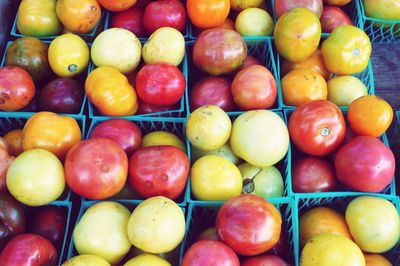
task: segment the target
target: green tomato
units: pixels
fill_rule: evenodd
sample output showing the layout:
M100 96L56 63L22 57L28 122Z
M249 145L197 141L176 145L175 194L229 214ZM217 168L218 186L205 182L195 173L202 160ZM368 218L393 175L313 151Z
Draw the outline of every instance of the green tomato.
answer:
M235 29L240 35L245 36L271 36L274 28L274 23L271 17L265 10L258 8L249 8L240 12L236 19L235 24Z
M218 149L209 151L200 150L193 146L191 146L191 157L192 163L196 161L200 158L207 155L214 155L219 156L231 162L236 165L238 165L241 161L241 159L236 156L233 152L230 146L229 142L228 142Z

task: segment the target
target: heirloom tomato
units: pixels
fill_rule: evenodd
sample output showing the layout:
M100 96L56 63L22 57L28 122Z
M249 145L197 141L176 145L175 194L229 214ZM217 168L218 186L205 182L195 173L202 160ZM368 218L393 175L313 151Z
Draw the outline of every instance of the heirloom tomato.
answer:
M218 27L223 24L225 20L228 16L230 9L230 0L186 0L186 6L189 18L194 25L199 28L204 29Z
M103 6L106 9L113 12L117 12L124 11L132 7L137 1L138 0L98 0L98 1L102 7Z
M8 151L10 155L14 156L18 156L19 154L23 152L22 145L22 130L20 129L17 129L10 131L5 135L4 134L4 139L6 142L8 147Z
M142 147L156 146L165 145L169 145L174 146L178 148L182 151L186 153L186 147L182 140L174 134L166 131L153 131L143 136L142 143Z
M206 151L198 149L193 146L190 147L191 153L191 157L192 163L196 161L200 158L206 155L214 155L219 156L231 162L236 165L238 165L241 161L241 159L236 156L233 152L228 141L227 143L226 143L221 147L217 149L209 151Z
M366 266L393 266L393 264L391 262L381 255L377 254L364 254L365 259L366 263Z
M0 193L4 193L7 192L6 179L7 172L9 167L14 160L16 158L13 156L11 156L5 148L1 147L0 148ZM1 246L0 248L1 250Z
M255 7L259 7L263 4L263 0L248 0L244 1L240 0L230 0L230 5L231 9L238 11L241 11L246 9Z
M343 6L344 6L351 2L353 0L323 0L324 4L326 5ZM392 0L388 0L390 1Z
M167 111L171 110L175 110L179 109L179 106L177 105L181 104L178 102L178 104L166 106L158 106L151 104L145 102L138 99L138 109L136 114L143 114L158 113L162 113L161 116L167 116L169 115Z
M385 20L399 20L400 18L400 2L396 0L382 0L378 1L374 0L362 0L363 8L364 6L365 15L368 17ZM393 24L388 24L391 25Z
M133 7L129 9L121 12L113 13L110 16L110 28L122 28L130 31L135 34L135 36L139 37L143 37L145 35L145 31L143 23L143 10L137 7Z
M364 83L359 79L353 76L349 75L341 76L332 78L327 82L328 88L328 100L334 103L339 106L348 106L355 100L363 96L368 94L367 89Z
M0 245L0 252L4 247L10 240L12 238L17 235L24 233L26 229L26 217L25 210L21 204L10 195L1 190L0 199L0 224L1 228Z
M336 28L339 26L344 25L354 25L352 21L348 15L340 8L335 6L324 6L323 13L320 20L321 20L322 31L325 32L330 33Z
M186 25L186 11L184 6L180 0L158 0L148 4L145 9L143 19L144 27L147 33L151 34L158 29L162 27L171 27L183 33L185 29Z
M100 257L96 255L79 255L69 259L62 264L62 266L110 266L110 265L107 261Z
M268 13L268 12L260 8L248 8L248 9L241 11L236 18L235 23L235 29L240 35L245 36L268 36L272 35L274 27L274 23L272 17Z
M150 254L146 253L148 254L143 254L136 256L125 263L124 266L138 266L142 265L155 266L171 266L171 264L169 262L158 255Z
M258 256L246 259L246 261L245 259L241 265L242 266L288 266L290 265L283 260L283 259L278 256L274 255L264 255L262 256Z
M322 0L276 0L278 1L274 1L274 6L276 15L279 19L284 13L289 11L292 9L301 7L306 8L313 12L319 17L321 17L323 10L323 4Z

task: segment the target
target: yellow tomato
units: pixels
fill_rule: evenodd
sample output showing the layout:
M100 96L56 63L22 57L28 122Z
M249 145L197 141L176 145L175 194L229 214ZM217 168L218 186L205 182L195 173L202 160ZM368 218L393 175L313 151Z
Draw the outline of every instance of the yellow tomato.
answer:
M264 1L262 0L245 0L247 1L239 0L230 0L230 6L233 10L240 11L250 8L254 7L258 7L262 5Z
M123 266L171 266L171 264L169 262L158 256L153 254L142 254L126 262Z
M327 5L343 6L346 5L352 1L353 0L324 0L324 4Z
M202 150L209 151L217 149L221 147L226 143L229 138L231 131L232 124L230 119L228 115L220 108L216 106L212 105L207 105L199 108L194 111L189 117L187 121L186 128L186 134L191 144L197 148Z
M65 181L63 165L55 155L43 149L32 149L21 154L12 162L7 172L6 182L8 190L13 197L24 204L31 206L40 206L45 205L55 200L61 196L65 187Z
M301 62L313 54L317 50L321 36L321 25L318 16L311 11L305 8L295 8L281 16L277 22L274 33L275 37L275 45L280 55L291 62Z
M175 134L165 131L155 131L147 134L142 138L142 147L154 146L163 145L171 145L176 147L186 153L186 147L180 138L175 135Z
M241 194L242 186L242 178L239 169L231 162L221 157L214 155L206 155L197 160L193 165L191 169L191 186L192 192L196 199L201 200L205 200L224 201Z
M32 116L26 123L23 129L22 136L22 147L25 151L30 149L39 148L47 150L54 154L63 161L67 153L73 146L81 141L82 137L82 132L76 120L70 117L65 116L61 116L51 112L39 112Z
M347 238L342 236L326 234L322 234L314 237L308 241L301 253L300 266L338 266L336 265L345 266L365 266L365 262L364 255L356 244Z
M382 253L388 251L397 244L400 238L400 222L399 215L394 205L386 199L369 196L360 196L350 202L351 203L347 206L345 218L351 233L356 243L363 251L375 253Z
M89 49L87 45L84 40L77 35L73 34L63 34L52 41L48 51L48 55L49 63L54 73L61 77L72 77L77 75L83 72L87 68L89 61Z
M80 255L76 256L63 263L62 266L111 266L107 261L98 256L94 255Z
M366 266L393 266L391 262L386 259L386 258L381 255L377 254L366 254L365 253L364 258L365 256Z
M397 0L378 0L380 1L372 0L364 0L362 1L365 13L367 17L385 20L399 20L400 18L400 2ZM394 24L388 23L390 25L389 26Z
M364 31L356 27L348 25L343 25L334 29L330 36L323 42L321 49L326 67L329 71L339 75L348 75L358 73L364 70L368 65L372 49L371 43L369 38Z
M236 156L233 152L230 146L229 142L227 142L221 147L215 150L208 151L204 151L196 148L193 146L191 146L191 158L192 162L193 162L206 155L214 155L219 156L231 162L236 165L238 165L241 161L241 159Z
M327 84L328 86L328 100L334 103L339 106L348 106L355 100L367 94L367 89L365 85L362 81L357 78L353 76L345 75L347 76L341 76L330 79Z
M265 10L258 8L248 8L239 13L236 19L235 24L235 29L240 35L245 36L270 36L273 32L274 24L273 20L269 14Z
M108 116L127 116L135 114L138 108L138 104L136 92L129 82L126 76L122 74L115 68L103 66L105 67L99 67L92 71L87 78L85 84L85 91L91 103L98 109L101 114Z
M9 152L9 154L13 156L17 156L23 152L22 145L22 131L21 129L17 129L9 132L4 136L4 139L7 144Z

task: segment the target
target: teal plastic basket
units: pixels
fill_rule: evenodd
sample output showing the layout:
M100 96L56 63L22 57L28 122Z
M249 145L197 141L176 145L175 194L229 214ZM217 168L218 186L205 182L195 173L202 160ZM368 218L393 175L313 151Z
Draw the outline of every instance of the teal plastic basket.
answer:
M380 193L387 195L392 195L392 196L396 194L396 180L394 176L390 184L382 191ZM305 154L300 151L297 148L291 141L290 143L291 149L291 153L292 157L290 161L292 165L296 160L296 159L301 157ZM340 186L340 187L336 188L340 191L335 192L337 193L345 195L357 195L363 192L353 191L345 187ZM292 195L301 195L301 196L305 195L309 195L317 197L318 196L329 192L319 193L295 193L293 190L291 191ZM294 109L285 109L284 112L286 124L288 124L290 116L294 111ZM389 146L390 148L388 139L386 133L381 136L380 135L380 139L388 148ZM348 112L344 111L344 115L346 118L347 113Z
M143 136L148 133L155 131L167 131L172 133L178 136L182 141L182 142L187 144L185 140L185 119L177 118L169 118L133 117L129 119L125 119L133 122L140 127ZM89 139L95 126L103 122L111 119L105 117L93 119L90 126L85 139ZM186 201L185 196L188 192L189 188L188 182L184 191L181 196L174 201L180 206L186 206ZM132 199L122 199L121 202L129 202L132 200L136 200L140 202L144 200L141 198L134 198ZM186 146L187 153L190 160L190 151L189 146ZM84 202L85 201L91 201L86 199L82 198Z
M301 253L299 242L299 219L304 213L313 208L318 207L328 207L344 215L347 206L350 202L352 200L359 196L367 195L369 196L373 196L385 199L393 203L400 215L400 205L399 198L394 196L384 195L380 194L362 193L355 193L352 195L345 195L339 192L334 192L332 193L323 193L312 195L303 195L295 197L295 212L293 213L293 217L296 217L295 220L294 241L297 245L295 248L295 255L296 265L299 265L300 261ZM392 265L400 265L400 241L396 246L386 253L382 254L394 264Z
M181 246L183 246L184 240L176 249L175 249L169 253L172 256L168 256L170 263L174 266L180 265L179 260L182 256L181 252L182 250ZM82 201L81 205L77 219L74 224L74 228L75 228L78 223L88 208L99 202L97 201ZM73 228L71 231L71 236L68 248L67 257L66 259L69 259L75 256L79 255L75 247L73 236L74 229ZM142 201L134 201L136 200L128 201L113 200L111 201L119 203L127 207L132 212ZM133 255L132 252L134 248L132 244L131 250L119 265L121 265L128 260L132 258ZM184 214L187 222L186 213L186 209L183 207L181 207L182 211ZM173 228L170 229L173 230Z
M251 38L250 37L245 39L248 49L248 54L253 56L261 61L262 65L268 68L273 75L277 83L277 97L275 103L273 107L268 110L277 111L282 110L282 94L278 85L278 77L279 77L275 62L275 58L272 47L271 40L267 39ZM188 77L188 90L185 91L187 116L191 113L189 98L189 92L195 85L199 81L203 78L210 76L197 68L194 63L192 59L192 52L195 41L191 41L187 43L188 59L189 76ZM244 111L237 110L232 112L227 112L228 115L237 115L243 113Z
M364 30L370 38L372 43L394 43L400 41L400 19L396 20L386 20L373 18L366 16L364 6L362 0L355 0L357 3L357 9L360 16L360 21Z
M215 221L218 211L222 204L214 202L206 203L193 203L188 204L187 222L186 227L187 227L187 231L181 253L182 255L180 262L182 261L183 256L190 246L195 243L201 232L210 227L215 227ZM289 198L285 198L281 199L268 199L280 212L282 217L282 227L287 245L287 249L283 258L292 265L294 265L295 257L295 249L298 248L294 239L294 232L296 232L297 221L297 217L294 216L295 210L294 200Z

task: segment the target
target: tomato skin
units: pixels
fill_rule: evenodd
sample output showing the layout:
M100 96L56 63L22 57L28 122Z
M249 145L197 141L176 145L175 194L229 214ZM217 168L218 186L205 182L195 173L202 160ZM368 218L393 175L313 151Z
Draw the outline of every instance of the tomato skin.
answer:
M364 254L365 259L366 263L366 266L393 266L393 264L384 257L382 255L376 254Z
M276 81L273 75L266 67L258 65L253 65L241 70L235 77L232 83L231 89L236 105L242 110L268 109L274 106L277 95L277 86Z
M275 11L277 18L281 17L284 13L290 11L290 10L295 8L302 7L306 8L313 12L319 17L321 17L323 10L323 5L322 0L279 0L274 2Z
M321 21L322 31L325 32L331 33L334 29L341 25L354 25L354 24L350 18L341 8L334 6L324 6L323 11L323 13L320 19Z
M134 5L137 1L138 0L98 0L99 4L105 8L106 9L115 12L124 11L128 9Z
M323 0L324 4L327 5L342 6L346 5L352 1L353 0Z
M112 13L111 15L110 22L110 27L113 28L123 28L130 31L136 35L138 37L142 37L145 35L145 31L143 23L143 10L139 8L135 7L133 7L129 9L128 10L116 13Z
M136 87L138 96L142 101L159 106L166 106L176 104L182 97L184 93L186 85L185 78L180 70L175 66L164 63L158 64L149 64L144 66L138 73L136 77Z
M12 163L14 161L15 157L10 155L7 150L2 147L0 147L0 193L5 193L8 191L6 183L6 177L8 169Z
M103 138L95 138L83 141L73 147L68 153L65 160L65 175L68 186L76 193L83 197L94 200L100 200L108 198L116 194L122 189L126 182L128 173L128 158L124 151L116 142Z
M183 33L185 29L186 25L186 13L185 8L182 3L178 0L160 0L153 2L149 3L145 9L143 19L144 27L147 33L151 34L159 28L164 27L170 27L174 28Z
M203 29L212 28L217 27L223 24L225 20L228 16L230 9L230 0L188 0L186 3L186 8L190 19L193 24L197 27Z
M216 226L218 235L221 240L232 248L237 254L248 256L257 255L269 250L278 242L280 237L282 220L279 211L269 202L262 197L250 194L236 196L224 203L218 212L216 220Z
M387 20L398 20L400 16L400 5L398 1L388 0L382 0L378 1L372 0L363 0L362 3L364 7L365 14L367 17L380 19Z
M3 137L8 147L8 151L9 155L13 156L17 156L21 153L23 152L22 145L22 131L21 129L18 129L10 131ZM1 187L0 190L1 192Z
M391 150L382 142L376 138L365 136L360 136L355 138L345 145L341 147L337 153L335 160L335 165L337 177L341 182L352 189L365 192L379 192L389 185L394 175L395 167L395 158Z
M275 255L262 255L264 256L252 257L254 258L249 258L242 262L241 266L290 266L284 260L279 257Z
M291 138L297 148L310 155L319 156L328 155L337 149L343 142L345 135L346 127L343 115L340 109L334 104L326 100L319 100L303 104L294 111L290 118L288 127Z
M177 105L163 106L158 106L147 103L139 100L137 114L147 114L160 112L164 112L170 110L174 110L179 109L179 106ZM168 114L164 114L160 116L168 116Z
M0 110L5 111L16 111L25 107L26 107L33 98L35 94L35 86L33 81L31 77L27 71L19 67L8 66L0 68Z

